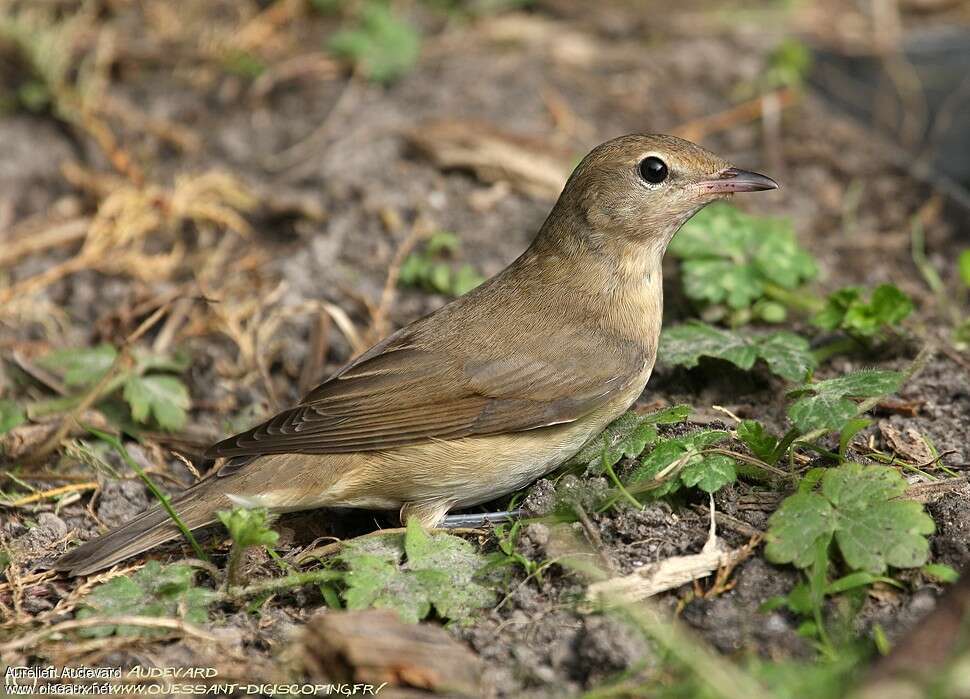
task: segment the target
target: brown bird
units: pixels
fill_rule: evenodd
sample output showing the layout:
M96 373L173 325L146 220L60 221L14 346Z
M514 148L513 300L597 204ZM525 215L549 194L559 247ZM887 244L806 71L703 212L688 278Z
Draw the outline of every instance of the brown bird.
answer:
M171 501L184 523L192 529L216 522L216 512L239 504L281 512L323 507L399 509L402 521L415 516L426 527L436 526L451 509L476 505L519 489L565 462L640 397L654 367L662 316L661 262L668 243L681 225L706 204L734 193L774 189L778 185L768 177L738 169L698 145L666 135L629 135L603 143L586 156L571 175L559 199L529 248L504 270L469 293L396 332L366 351L305 397L302 402L250 430L213 445L206 455L227 458L224 464ZM179 536L167 514L157 505L126 524L63 555L53 566L80 575L99 570Z

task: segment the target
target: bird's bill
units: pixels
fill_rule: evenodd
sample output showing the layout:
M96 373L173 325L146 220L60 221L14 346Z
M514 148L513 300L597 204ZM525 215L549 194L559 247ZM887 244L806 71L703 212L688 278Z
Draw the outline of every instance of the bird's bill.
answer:
M761 174L732 167L722 171L712 179L699 182L697 186L707 193L727 193L760 191L777 189L779 185L773 179Z

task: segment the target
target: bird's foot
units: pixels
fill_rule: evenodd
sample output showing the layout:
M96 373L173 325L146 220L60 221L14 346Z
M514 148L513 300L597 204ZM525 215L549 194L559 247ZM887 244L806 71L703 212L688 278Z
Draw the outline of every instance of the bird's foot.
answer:
M522 516L524 512L521 508L507 511L445 515L437 527L448 529L455 528L478 527L488 524L495 524L509 521L515 518Z

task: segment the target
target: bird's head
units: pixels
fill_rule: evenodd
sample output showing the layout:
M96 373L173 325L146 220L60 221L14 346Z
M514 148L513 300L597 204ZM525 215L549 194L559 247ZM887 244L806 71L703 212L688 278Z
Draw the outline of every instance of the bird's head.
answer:
M672 237L683 223L708 203L736 193L775 189L779 185L766 176L736 168L722 158L691 142L667 135L633 134L608 141L591 151L579 164L569 179L557 206L570 218L582 222L580 228L593 244L612 243L645 245L662 255Z

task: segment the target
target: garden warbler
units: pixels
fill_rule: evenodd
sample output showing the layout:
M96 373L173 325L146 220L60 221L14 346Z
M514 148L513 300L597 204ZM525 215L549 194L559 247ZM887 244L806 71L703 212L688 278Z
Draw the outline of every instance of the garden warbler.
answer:
M738 169L698 145L666 135L627 135L599 145L579 163L530 247L504 270L465 295L390 335L348 364L297 404L254 428L213 445L206 454L222 460L209 475L170 502L186 526L192 529L216 522L216 512L236 506L265 507L277 513L328 506L400 510L402 521L415 516L426 527L436 526L449 510L482 503L519 489L559 466L627 409L642 393L654 366L662 317L661 261L668 243L681 225L706 204L734 193L774 189L778 185L766 176ZM75 574L89 574L176 537L180 532L158 504L127 523L63 555L53 566Z

